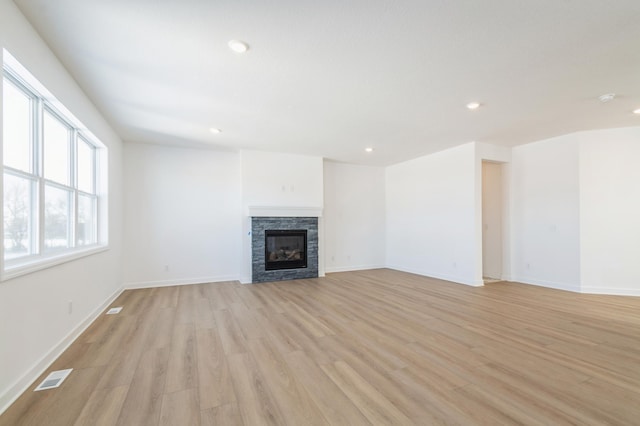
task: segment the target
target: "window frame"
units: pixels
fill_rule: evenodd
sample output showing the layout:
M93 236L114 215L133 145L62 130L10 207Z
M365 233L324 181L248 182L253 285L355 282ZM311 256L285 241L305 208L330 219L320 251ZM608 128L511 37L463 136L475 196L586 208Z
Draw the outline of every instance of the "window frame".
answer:
M2 227L3 243L0 247L0 282L12 278L100 252L108 250L108 222L106 180L108 149L92 133L5 50L3 49L2 79L12 85L31 100L30 119L30 173L6 165L1 161L0 185L3 189L5 173L17 177L30 180L33 187L31 194L31 214L29 218L30 240L29 253L12 259L5 259L5 250L4 195L2 199L3 207L0 211ZM67 163L68 185L45 178L45 148L44 121L45 113L49 114L69 129ZM67 243L69 247L47 248L45 244L45 190L48 186L64 190L69 192L69 206L67 210ZM85 143L92 151L92 193L79 189L79 167L78 148L80 143ZM80 243L79 201L81 196L90 198L92 205L91 243ZM1 88L0 113L4 117L4 93ZM0 158L4 149L3 132L0 130Z

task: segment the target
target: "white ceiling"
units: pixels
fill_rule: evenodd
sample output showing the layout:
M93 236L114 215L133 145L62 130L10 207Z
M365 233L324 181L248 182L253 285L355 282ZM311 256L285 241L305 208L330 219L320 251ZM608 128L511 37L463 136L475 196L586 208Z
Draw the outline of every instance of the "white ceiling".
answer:
M640 125L640 116L630 113L640 106L640 0L270 0L14 0L124 141L278 151L321 156L338 161L384 166L474 140L510 146L586 129ZM251 49L242 56L226 47L231 38L246 41ZM597 96L611 92L618 94L616 100L602 105ZM476 99L485 105L471 112L464 105ZM219 136L209 133L210 126L223 129ZM363 151L368 145L376 149L369 155Z

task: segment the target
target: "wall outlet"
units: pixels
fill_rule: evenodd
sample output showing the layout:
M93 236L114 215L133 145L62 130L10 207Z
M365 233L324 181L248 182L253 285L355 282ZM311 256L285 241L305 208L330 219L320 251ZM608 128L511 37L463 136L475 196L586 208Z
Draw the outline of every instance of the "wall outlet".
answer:
M70 300L68 302L68 314L72 314L73 310L73 302L74 301Z
M526 263L526 265L525 265L527 270L531 269L530 268L530 263Z
M169 272L169 265L165 265L164 268L164 272Z

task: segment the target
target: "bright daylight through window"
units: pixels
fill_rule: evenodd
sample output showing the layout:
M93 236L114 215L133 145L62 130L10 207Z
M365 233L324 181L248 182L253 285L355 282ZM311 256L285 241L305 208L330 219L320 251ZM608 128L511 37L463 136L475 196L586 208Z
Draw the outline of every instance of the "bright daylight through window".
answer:
M13 58L4 51L5 65L3 70L2 111L3 196L4 272L14 269L27 269L88 253L104 245L104 240L99 237L105 228L102 223L100 204L105 202L99 184L100 159L106 155L106 148L63 107L30 76L7 65L7 57Z

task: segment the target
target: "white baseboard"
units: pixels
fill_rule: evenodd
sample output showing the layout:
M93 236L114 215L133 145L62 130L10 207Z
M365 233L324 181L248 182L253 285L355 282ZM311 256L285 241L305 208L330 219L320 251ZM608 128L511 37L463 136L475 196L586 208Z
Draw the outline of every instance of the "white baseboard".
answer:
M105 301L101 304L43 356L21 377L0 396L0 415L21 395L25 392L42 373L74 342L123 291L123 286L117 290Z
M504 280L525 284L532 285L584 294L614 295L625 296L636 296L640 297L640 288L622 288L600 287L583 287L579 285L536 279L528 277L520 277L514 276Z
M478 287L484 286L484 282L481 280L471 280L463 279L459 277L427 271L419 270L411 268L407 268L395 265L386 265L387 268L410 273L427 277L448 281L455 283Z
M574 284L557 282L545 280L541 280L529 277L524 276L520 277L515 276L509 281L538 286L580 293L581 291L580 286Z
M620 288L598 287L582 287L581 292L588 294L614 295L625 296L633 296L640 297L640 289L626 288Z
M202 284L215 282L238 281L238 277L229 275L227 276L203 277L183 279L162 280L156 281L134 282L124 283L124 289L138 289L159 287L176 286L183 285Z
M383 265L354 265L356 266L334 267L325 267L325 272L328 273L344 272L365 270L378 269L387 267Z

